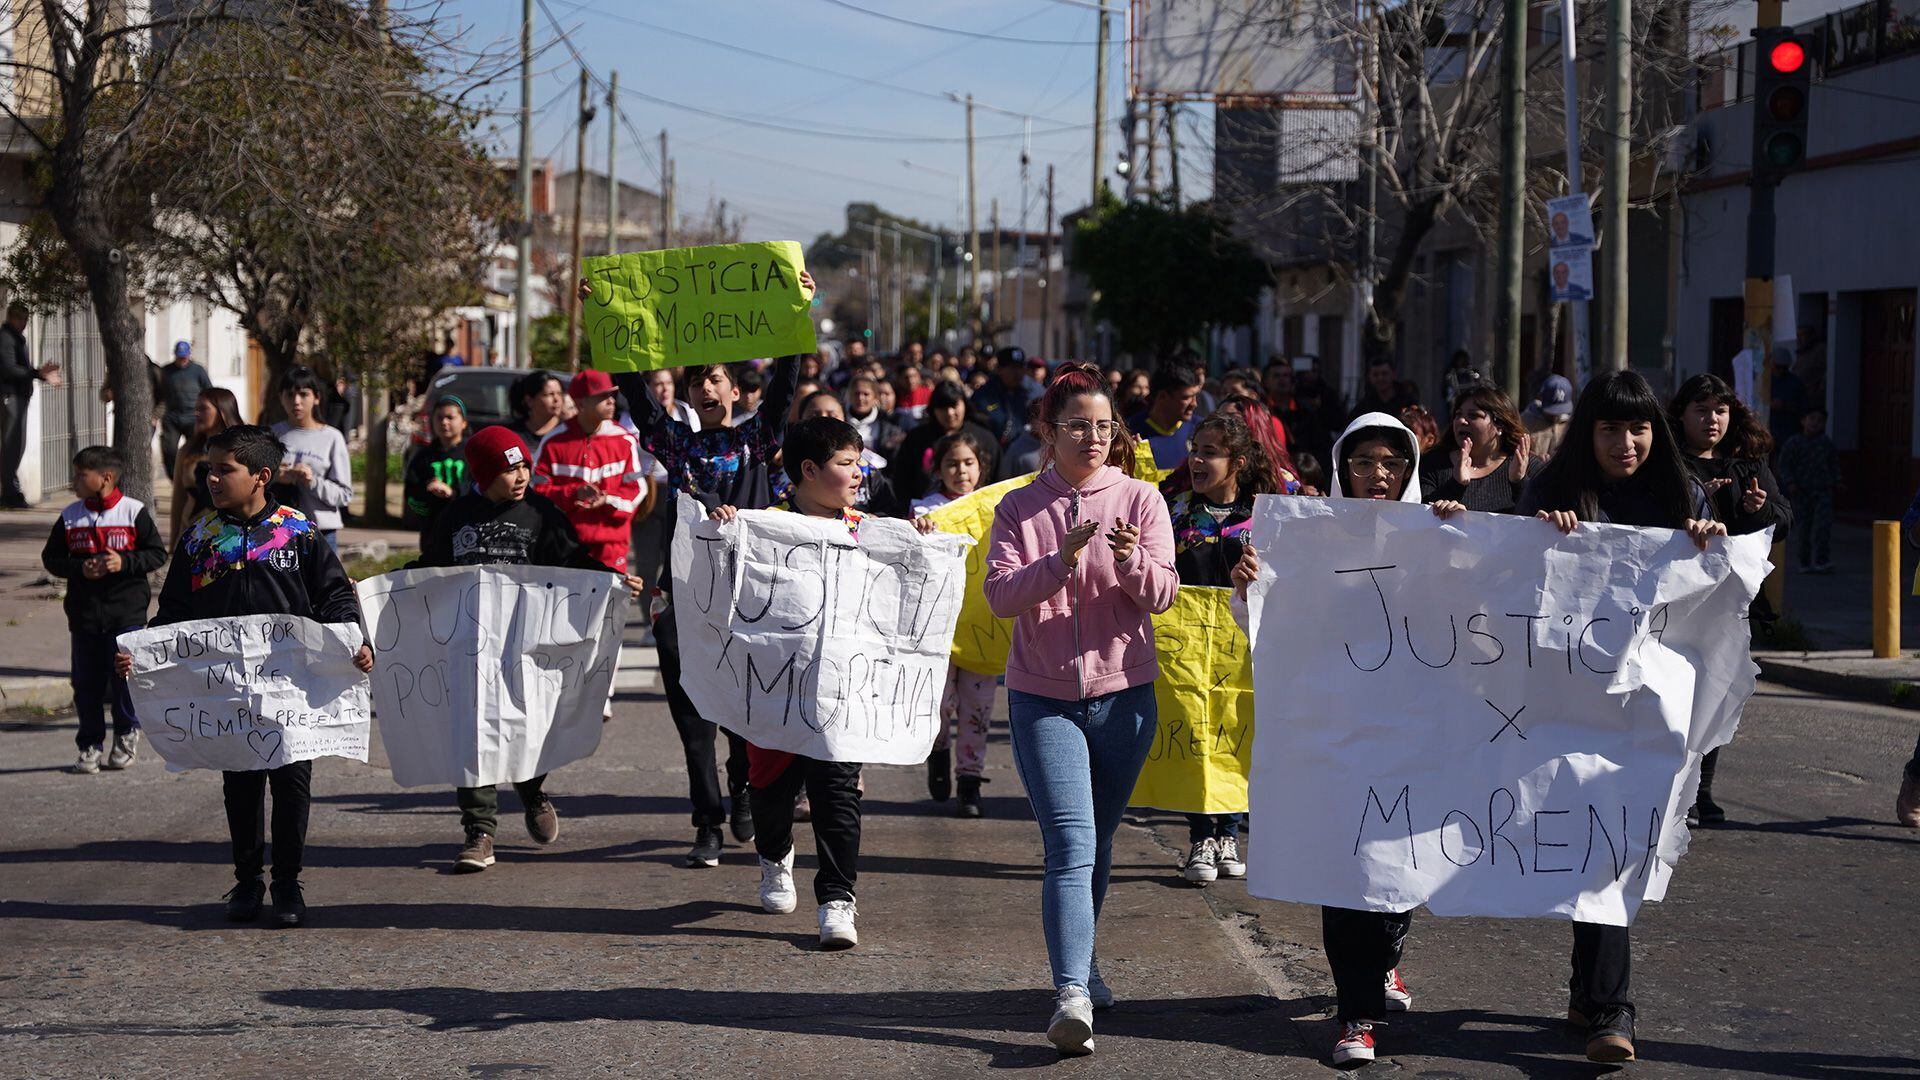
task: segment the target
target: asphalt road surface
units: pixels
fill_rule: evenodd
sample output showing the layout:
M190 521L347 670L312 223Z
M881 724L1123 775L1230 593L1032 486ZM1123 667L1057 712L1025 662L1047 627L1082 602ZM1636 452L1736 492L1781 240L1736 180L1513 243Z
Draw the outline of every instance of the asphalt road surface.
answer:
M1101 963L1122 1004L1097 1016L1095 1057L1059 1062L1042 1035L1051 1005L1038 913L1040 847L999 726L990 751L987 819L963 822L927 799L919 769L869 768L857 950L816 951L809 845L802 834L800 911L788 917L761 913L752 851L732 847L718 870L680 869L690 837L680 750L659 697L623 693L599 755L556 772L549 785L564 821L559 843L537 851L525 837L513 795L503 791L500 864L479 876L448 873L461 836L451 791L395 788L382 763L318 762L305 878L312 923L294 932L224 923L219 897L232 881L217 776L167 773L150 751L129 773L71 776L71 720L0 723L0 801L13 815L0 839L0 1076L953 1076L1043 1066L1074 1075L1284 1077L1328 1074L1331 994L1314 909L1250 899L1237 883L1193 890L1174 875L1185 823L1165 815L1130 818L1117 841L1114 883L1100 932ZM1720 769L1719 794L1733 821L1696 839L1664 903L1644 910L1633 932L1641 1076L1920 1077L1920 834L1891 825L1893 795L1920 713L1822 700L1763 685ZM1383 1060L1364 1072L1439 1077L1595 1076L1563 1023L1569 932L1563 923L1416 918L1404 971L1417 1001L1381 1033Z

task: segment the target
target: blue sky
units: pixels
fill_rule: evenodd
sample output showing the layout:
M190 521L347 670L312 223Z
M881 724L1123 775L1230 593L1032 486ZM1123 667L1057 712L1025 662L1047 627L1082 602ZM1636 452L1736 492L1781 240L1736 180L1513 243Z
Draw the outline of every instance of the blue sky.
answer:
M1043 226L1045 167L1055 165L1058 210L1082 206L1090 189L1097 13L1064 0L844 0L849 4L906 20L1007 38L1083 44L1031 44L966 37L891 21L823 0L547 0L535 6L534 152L571 166L578 66L556 30L555 21L597 77L618 68L625 120L620 133L619 176L649 189L657 188L658 133L669 130L682 211L697 211L714 195L746 215L748 239L806 239L841 226L847 202L872 199L891 211L950 227L965 228L956 187L965 170L964 109L939 97L951 90L1009 111L1032 115L1030 228ZM979 216L985 229L990 199L999 198L1003 226L1018 223L1021 119L976 109ZM517 47L518 0L453 0L442 10L468 27L469 43ZM1125 94L1124 4L1115 0L1108 84L1110 117L1119 117ZM607 111L602 107L589 132L588 167L605 170ZM840 135L808 134L747 125L699 113L694 109ZM1119 149L1114 120L1105 133L1109 172ZM1183 166L1203 185L1207 166L1183 154ZM663 32L656 27L724 42L731 50ZM502 150L515 152L514 130L506 126ZM505 104L518 107L517 87Z

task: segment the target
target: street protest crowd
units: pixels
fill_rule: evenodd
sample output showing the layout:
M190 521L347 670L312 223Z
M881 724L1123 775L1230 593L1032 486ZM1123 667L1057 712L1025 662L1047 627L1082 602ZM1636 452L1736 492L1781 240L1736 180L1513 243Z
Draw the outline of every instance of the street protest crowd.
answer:
M1593 522L1680 531L1703 551L1731 536L1795 528L1804 567L1822 566L1835 472L1817 411L1782 448L1722 380L1698 375L1664 402L1633 372L1599 374L1582 389L1549 375L1524 408L1465 361L1450 369L1439 417L1388 363L1375 363L1351 406L1310 360L1208 373L1191 353L1125 371L1031 357L1017 347L947 350L912 343L892 357L869 356L860 340L812 355L642 371L529 374L512 389L513 422L472 430L458 397L440 396L425 419L433 438L407 462L406 508L422 532L417 569L525 566L610 573L647 611L668 705L685 751L693 833L687 869L719 866L729 842L753 845L766 912L796 911L795 823L810 822L818 861L812 884L822 949L857 946L862 762L755 744L740 717L714 714L687 663L701 639L679 554L690 529L738 529L754 510L822 520L858 548L898 519L931 538L972 510L985 520L976 598L1011 630L999 663L968 665L956 638L924 767L929 798L978 819L997 694L1004 685L1012 760L1033 808L1046 856L1040 908L1055 999L1046 1037L1066 1055L1092 1053L1094 1012L1114 1004L1094 948L1116 829L1139 784L1158 731L1156 621L1184 590L1220 590L1245 636L1262 579L1290 558L1285 545L1257 550L1253 536L1261 496L1307 496L1384 514L1395 504L1425 504L1442 521L1471 512L1535 518L1568 535ZM205 386L179 416L170 530L118 487L125 465L112 449L89 447L72 462L75 495L45 545L46 568L67 579L81 774L129 767L141 747L137 666L122 634L199 620L287 614L342 628L361 673L382 664L365 604L334 550L353 482L344 441L321 414L328 388L308 369L294 369L280 387L286 420L269 428L243 422L231 393ZM282 927L306 922L302 859L314 769L312 759L222 773L237 882L227 896L227 918L252 922L267 908ZM1372 1061L1386 1016L1414 1004L1403 962L1412 908L1322 906L1323 938L1338 994L1335 1064ZM1634 1059L1629 927L1575 919L1567 1012L1595 1062ZM1248 875L1245 757L1235 805L1186 806L1190 845L1177 873L1195 886ZM497 785L455 783L463 839L452 861L464 873L496 865ZM509 776L536 844L557 843L562 826L543 773ZM1688 824L1723 821L1713 793L1717 746L1702 759ZM1920 828L1920 745L1895 802L1901 823ZM152 617L147 574L167 568Z

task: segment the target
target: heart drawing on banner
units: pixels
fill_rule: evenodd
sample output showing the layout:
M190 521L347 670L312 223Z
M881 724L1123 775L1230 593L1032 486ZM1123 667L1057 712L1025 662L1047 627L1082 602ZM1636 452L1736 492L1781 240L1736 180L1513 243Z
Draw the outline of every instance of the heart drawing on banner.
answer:
M282 749L283 736L280 730L264 731L248 731L247 738L249 745L262 760L270 762Z

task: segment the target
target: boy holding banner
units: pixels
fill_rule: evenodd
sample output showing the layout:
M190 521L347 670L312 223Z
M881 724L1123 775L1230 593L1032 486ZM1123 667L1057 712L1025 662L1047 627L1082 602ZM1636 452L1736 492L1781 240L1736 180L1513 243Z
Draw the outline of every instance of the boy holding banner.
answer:
M580 539L573 524L549 499L529 490L531 453L518 435L505 425L486 428L466 442L466 473L473 485L443 510L414 567L526 564L597 570L610 569ZM497 830L498 798L495 785L456 788L466 842L455 858L456 873L480 872L496 862L493 842ZM514 783L515 792L521 797L529 836L541 847L555 842L560 828L554 802L543 792L545 774ZM628 586L637 591L638 579L621 573Z
M317 525L295 509L279 505L268 494L289 451L269 429L258 425L235 425L207 441L208 489L215 509L193 522L175 549L151 626L259 614L290 614L326 623L361 624L358 597L334 550ZM284 928L302 925L306 912L300 878L310 803L312 763L309 759L262 770L223 772L223 790L235 866L236 886L226 894L228 920L247 923L258 916L267 891L261 879L266 846L265 797L272 788L272 893L275 921ZM353 662L362 673L372 671L374 653L363 638ZM122 679L132 675L133 657L123 651L116 656L116 669Z
M819 868L814 881L821 949L852 949L857 943L855 887L861 830L860 763L824 760L748 745L749 790L761 876L760 898L764 910L780 915L796 910L797 896L792 874L795 852L792 837L796 797L804 787L810 801ZM863 516L853 505L864 479L859 465L863 444L856 430L844 420L818 416L790 427L784 445L784 467L793 484L790 494L774 508L843 522L856 542ZM721 506L712 515L722 523L735 518L735 507Z
M674 494L689 494L710 512L724 506L746 509L766 508L773 502L771 471L798 383L797 355L778 359L758 410L736 422L732 412L742 398L737 369L731 364L699 364L687 369L686 394L700 422L697 428L670 415L647 385L648 372L620 372L615 379L632 406L643 449L658 458ZM665 577L654 601L656 639L663 683L686 758L696 839L683 865L689 868L717 867L725 844L721 824L729 822L736 842L753 840L754 824L746 795L749 769L744 740L728 731L727 788L732 804L730 816L720 786L715 752L716 726L702 716L681 688L679 636ZM800 281L804 295L812 296L813 280L802 271Z

